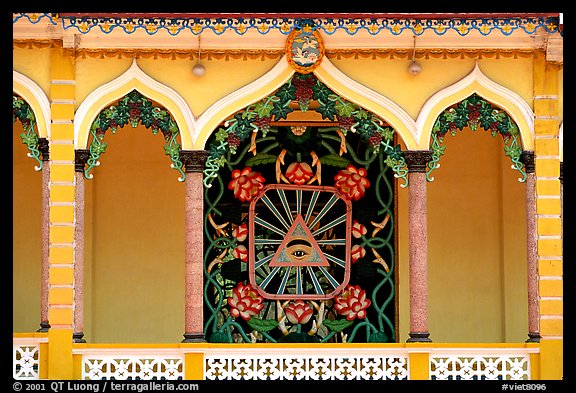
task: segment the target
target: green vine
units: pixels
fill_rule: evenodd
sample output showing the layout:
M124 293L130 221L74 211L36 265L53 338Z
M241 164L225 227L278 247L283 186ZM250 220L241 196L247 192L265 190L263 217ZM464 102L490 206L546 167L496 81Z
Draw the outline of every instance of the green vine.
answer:
M34 166L36 171L40 171L43 166L42 160L40 158L41 154L38 147L39 145L39 137L35 131L36 121L35 115L26 101L17 95L13 95L13 124L19 119L25 131L19 135L22 140L22 143L26 145L29 150L28 157L32 158L38 162L38 166Z
M441 145L445 136L449 131L452 136L456 135L458 130L462 131L467 125L473 131L477 131L479 125L486 131L490 131L493 137L499 134L503 137L505 155L510 157L513 169L517 170L522 176L518 181L523 182L527 179L521 159L522 149L519 142L520 135L518 127L506 112L496 107L475 93L442 112L437 119L432 130L432 159L427 165L428 169L426 175L428 181L433 181L434 177L430 177L431 172L439 166L438 162L445 151L446 146Z
M393 145L394 130L375 115L353 103L344 99L333 92L313 74L296 74L273 94L248 107L243 111L236 114L224 123L224 128L220 128L215 135L215 140L210 147L208 157L206 162L204 183L206 187L210 187L211 180L227 162L226 154L236 155L239 145L249 138L253 133L260 133L265 137L270 129L270 122L286 119L289 113L294 110L290 106L293 102L297 102L302 112L308 111L311 100L316 100L318 106L315 110L325 119L332 121L338 121L338 128L344 136L349 132L356 133L367 143L371 151L375 155L382 151L387 155L385 162L394 172L396 178L401 178L405 182L400 186L405 188L408 184L406 163L399 145Z
M94 176L89 173L93 168L99 165L99 158L106 150L107 145L104 141L105 132L109 130L114 134L118 128L130 124L134 129L141 123L155 135L160 131L163 135L166 142L164 146L165 154L169 156L172 162L171 167L177 170L182 175L177 179L182 182L185 180L185 173L183 169L183 164L180 159L180 146L177 140L179 130L175 121L167 111L155 105L135 89L113 105L109 106L101 111L92 124L90 130L92 141L89 148L90 156L87 161L85 172L85 179L90 179Z

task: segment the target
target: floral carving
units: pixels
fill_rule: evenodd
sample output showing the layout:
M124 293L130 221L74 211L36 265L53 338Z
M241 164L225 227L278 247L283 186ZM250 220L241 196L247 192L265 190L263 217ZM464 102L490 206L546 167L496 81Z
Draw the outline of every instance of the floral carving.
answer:
M306 302L300 299L292 302L284 308L284 311L288 320L293 324L304 324L308 322L313 314L313 310L311 306Z
M347 320L351 321L357 318L362 319L366 317L366 309L371 305L371 301L366 298L366 292L358 286L348 285L346 289L339 296L335 298L336 303L334 307L339 314L345 316Z
M233 171L231 175L232 179L229 183L228 188L233 191L236 198L243 202L250 202L264 187L265 179L259 172L253 171L250 167L246 167L241 171L237 169Z
M292 162L288 167L286 171L286 178L292 183L298 185L304 185L313 177L313 173L312 169L308 163L302 162Z
M356 168L350 164L345 170L341 170L335 176L335 187L339 189L339 191L349 199L356 201L364 196L367 188L371 185L368 179L366 179L367 173L366 168Z
M258 315L263 308L263 299L253 287L249 284L244 284L243 282L239 282L232 292L232 297L228 298L228 304L230 307L230 312L233 317L241 317L247 321L253 316Z

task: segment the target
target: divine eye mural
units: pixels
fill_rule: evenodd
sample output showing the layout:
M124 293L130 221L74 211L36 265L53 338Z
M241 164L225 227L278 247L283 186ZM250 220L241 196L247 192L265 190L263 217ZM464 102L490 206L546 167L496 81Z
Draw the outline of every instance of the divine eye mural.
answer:
M204 174L205 196L205 272L204 305L205 338L210 342L394 342L396 338L394 200L395 178L407 185L407 171L402 151L394 142L394 130L377 116L335 94L312 73L297 73L273 94L239 112L222 124L207 143L208 157ZM288 120L289 112L315 110L324 121L309 122Z

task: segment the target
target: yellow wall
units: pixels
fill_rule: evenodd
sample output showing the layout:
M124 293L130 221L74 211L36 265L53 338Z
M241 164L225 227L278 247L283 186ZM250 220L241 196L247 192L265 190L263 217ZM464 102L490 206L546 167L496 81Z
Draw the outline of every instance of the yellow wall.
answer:
M42 172L35 171L34 167L38 164L37 160L27 157L28 150L19 136L23 131L21 123L17 119L13 129L13 142L12 155L13 159L12 178L12 195L13 201L12 212L13 248L12 256L13 276L13 332L32 332L40 328L40 299L41 279L41 218L42 202L41 198Z
M101 158L101 166L93 169L94 179L86 182L86 213L85 338L90 342L176 342L181 340L184 327L183 231L184 187L163 151L163 138L142 127L134 130L129 125L114 135L107 133L108 150ZM524 185L517 182L518 173L510 168L509 158L504 156L500 140L481 130L474 134L468 130L454 138L448 135L445 141L447 148L439 169L433 172L436 180L428 185L430 338L437 341L525 341L527 328L526 303ZM407 74L408 59L332 59L346 75L392 99L415 118L425 101L436 92L466 76L474 66L474 59L429 59L420 61L423 71L417 78ZM140 59L139 63L143 71L182 94L196 117L219 99L259 77L273 67L277 60L206 60L207 74L199 80L190 73L194 60ZM95 89L121 75L130 66L131 58L77 58L75 68L75 108ZM480 68L489 78L516 92L532 106L532 58L480 59ZM15 326L29 331L38 325L39 307L39 267L30 263L14 277L15 304L26 310L15 316ZM399 188L400 327L398 340L405 341L408 333L407 189ZM25 74L49 92L49 51L42 49L14 49L14 69ZM15 187L14 197L26 194L38 201L29 205L40 206L40 174L34 172L38 180L38 192L31 193L29 188ZM39 245L39 225L35 240L18 237L14 240ZM33 215L14 203L19 215ZM23 152L14 155L15 168L21 156L30 161ZM473 233L461 230L471 222ZM14 221L15 232L24 224Z
M90 243L85 263L91 267L85 283L90 287L85 310L88 324L85 328L85 337L90 342L114 343L139 342L178 342L183 339L184 325L184 184L178 181L179 173L170 167L171 160L164 154L162 133L156 135L142 126L134 129L130 126L126 126L115 133L106 132L105 141L108 145L107 152L100 157L101 165L93 170L94 178L86 183L86 215L93 224L86 227L86 236Z
M527 339L526 230L524 184L517 181L520 174L510 168L511 161L504 154L501 136L495 137L481 129L475 132L467 128L453 137L448 133L444 139L445 153L440 160L440 167L432 172L434 181L427 183L428 237L429 322L430 338L435 342L522 342ZM399 335L401 343L409 337L409 285L407 189L399 188L399 218L400 330Z

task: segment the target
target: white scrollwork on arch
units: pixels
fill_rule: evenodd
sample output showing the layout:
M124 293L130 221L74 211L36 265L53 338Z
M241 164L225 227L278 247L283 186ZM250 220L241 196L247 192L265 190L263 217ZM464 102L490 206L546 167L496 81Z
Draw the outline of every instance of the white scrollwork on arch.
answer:
M196 126L194 117L184 98L174 90L152 78L143 71L134 60L128 70L115 79L98 88L88 95L76 112L74 119L74 149L86 148L91 124L102 109L135 89L148 98L152 99L168 110L174 117L180 131L182 150L192 149L192 140L191 136Z
M518 94L488 78L480 69L477 61L473 70L466 76L457 82L437 92L426 101L419 114L416 121L416 138L421 149L429 149L431 134L434 123L443 110L475 93L506 111L519 127L523 146L525 150L533 150L534 138L534 113L528 104Z
M51 118L50 103L47 96L38 84L31 79L18 72L13 69L13 91L22 97L30 106L36 117L39 137L50 139L51 133L50 120Z

